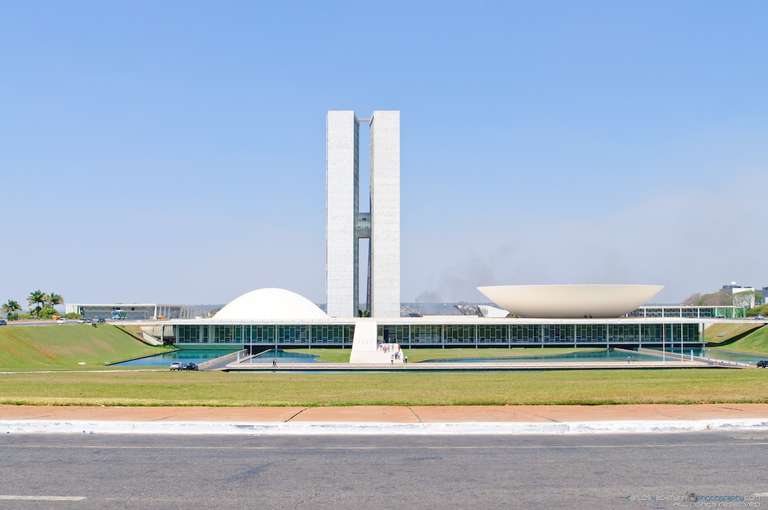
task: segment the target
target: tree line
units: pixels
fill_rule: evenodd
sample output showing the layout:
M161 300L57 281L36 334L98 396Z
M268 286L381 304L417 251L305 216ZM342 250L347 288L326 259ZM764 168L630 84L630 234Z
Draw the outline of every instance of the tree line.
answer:
M54 306L65 303L62 295L55 292L44 292L40 290L34 290L28 295L27 300L29 307L29 317L40 319L49 319L58 313ZM10 299L2 305L2 312L6 315L8 320L18 320L21 316L20 312L22 308L18 301Z

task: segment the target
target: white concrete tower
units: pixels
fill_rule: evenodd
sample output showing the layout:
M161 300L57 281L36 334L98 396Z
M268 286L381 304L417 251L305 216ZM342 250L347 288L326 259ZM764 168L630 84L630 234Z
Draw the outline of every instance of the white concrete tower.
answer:
M371 120L370 134L371 166L370 192L371 196L371 240L370 244L371 260L371 316L376 317L400 317L400 111L375 111Z
M326 164L327 218L326 274L328 314L334 317L354 317L359 309L359 239L370 239L368 274L368 302L372 317L400 317L400 131L398 111L375 111L371 119L358 119L352 111L329 111L327 117ZM370 213L359 213L359 123L370 124L371 173L370 178Z
M356 315L358 282L357 245L354 234L354 228L357 211L358 193L358 134L357 122L353 111L329 111L327 115L326 136L326 271L327 313L334 317L352 317Z

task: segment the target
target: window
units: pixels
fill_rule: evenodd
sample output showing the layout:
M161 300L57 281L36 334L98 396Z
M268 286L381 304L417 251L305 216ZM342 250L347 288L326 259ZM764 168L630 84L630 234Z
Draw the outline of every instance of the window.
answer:
M275 344L275 331L276 327L273 325L250 325L250 342L254 344Z
M475 326L471 325L445 325L445 344L474 344L476 340L475 335Z
M597 324L577 324L575 327L576 333L575 335L577 344L583 344L606 343L606 333L607 333L605 325Z
M638 343L639 341L640 325L636 324L611 324L609 327L609 341L612 343Z
M351 344L355 327L351 325L316 325L311 327L311 343L314 345L326 345L330 344L341 345L346 345Z
M565 324L548 324L543 326L544 330L543 335L544 343L551 343L558 344L567 343L572 344L574 341L574 326Z
M411 341L413 345L426 344L442 344L442 326L438 325L415 325L411 327Z
M234 326L230 325L215 325L214 328L214 343L234 343Z
M306 325L282 325L277 327L278 343L281 344L308 344L310 327Z
M539 325L528 324L526 325L510 325L510 335L512 343L523 344L541 343L541 331Z
M478 342L482 344L508 344L508 327L504 325L477 325L478 333Z
M377 331L378 341L385 343L391 343L408 344L408 326L404 325L379 325Z

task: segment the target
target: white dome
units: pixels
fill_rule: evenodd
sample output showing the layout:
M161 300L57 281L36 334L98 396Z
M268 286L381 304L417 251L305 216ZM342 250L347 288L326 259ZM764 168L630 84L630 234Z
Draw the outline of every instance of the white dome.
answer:
M274 288L263 288L248 292L232 300L214 315L213 319L228 320L294 320L317 319L325 319L329 317L318 306L306 298L296 293L284 289Z

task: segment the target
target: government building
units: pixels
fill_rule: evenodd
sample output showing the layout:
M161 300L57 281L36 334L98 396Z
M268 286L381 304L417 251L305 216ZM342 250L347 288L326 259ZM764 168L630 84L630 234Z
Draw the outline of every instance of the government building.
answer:
M702 346L705 326L718 320L743 318L744 309L732 307L647 306L664 286L643 284L611 285L507 285L478 287L493 305L482 306L482 315L400 317L400 111L375 111L365 118L352 111L329 111L326 120L326 311L301 295L282 289L267 288L254 290L231 301L210 319L171 319L168 335L178 346L230 345L252 350L269 348L327 346L352 349L352 360L370 361L381 347L393 343L399 348L551 346L602 347L659 347L673 349ZM368 132L370 144L370 190L361 197L359 182L360 129ZM365 299L360 296L360 240L369 241ZM364 200L369 200L368 212L361 212Z

